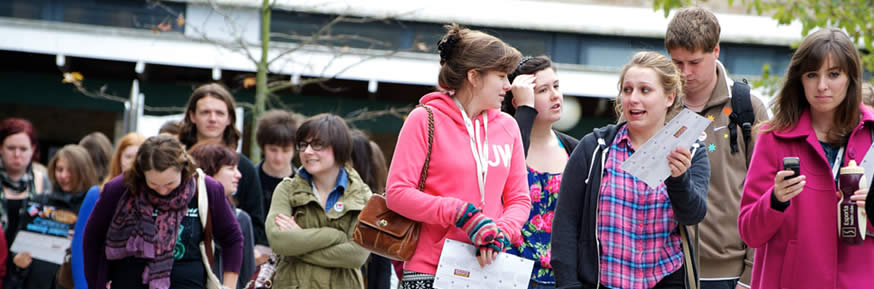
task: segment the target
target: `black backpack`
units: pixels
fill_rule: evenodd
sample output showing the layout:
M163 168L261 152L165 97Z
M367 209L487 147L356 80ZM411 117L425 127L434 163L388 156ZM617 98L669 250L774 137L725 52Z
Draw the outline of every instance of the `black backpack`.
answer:
M732 92L731 103L732 111L729 116L729 120L728 128L730 132L730 144L732 153L736 153L739 151L737 141L737 127L739 126L742 132L745 146L748 144L751 137L751 131L752 127L755 122L755 114L752 107L751 100L750 87L745 78L743 81L735 81L731 88Z

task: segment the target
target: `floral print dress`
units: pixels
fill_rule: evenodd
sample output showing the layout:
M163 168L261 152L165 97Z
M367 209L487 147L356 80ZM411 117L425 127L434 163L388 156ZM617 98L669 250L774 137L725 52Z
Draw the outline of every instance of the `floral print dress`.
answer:
M522 228L522 238L509 249L509 253L535 261L531 280L540 284L555 284L555 279L550 261L551 257L551 236L553 220L559 190L562 177L561 173L554 173L540 172L528 167L528 182L530 186L530 194L532 205L528 221Z

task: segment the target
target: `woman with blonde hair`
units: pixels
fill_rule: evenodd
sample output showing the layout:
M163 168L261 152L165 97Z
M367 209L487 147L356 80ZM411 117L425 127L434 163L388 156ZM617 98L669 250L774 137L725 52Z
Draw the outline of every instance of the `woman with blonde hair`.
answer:
M118 142L109 164L109 172L106 179L103 181L104 183L121 174L131 166L136 155L138 148L147 138L135 132L131 132L122 137Z
M616 98L616 112L624 119L620 123L599 128L584 136L568 160L563 175L576 177L562 180L552 233L552 263L558 288L691 288L686 279L697 280L699 276L687 276L687 272L697 272L698 269L685 267L684 260L691 260L695 254L684 254L682 235L686 225L694 225L703 220L706 213L706 198L710 176L710 170L706 150L698 149L700 142L690 148L675 147L664 160L670 169L670 175L665 181L653 187L620 168L621 164L665 126L667 115L680 106L683 85L680 73L668 58L656 52L645 51L636 53L622 71L618 85L620 91Z

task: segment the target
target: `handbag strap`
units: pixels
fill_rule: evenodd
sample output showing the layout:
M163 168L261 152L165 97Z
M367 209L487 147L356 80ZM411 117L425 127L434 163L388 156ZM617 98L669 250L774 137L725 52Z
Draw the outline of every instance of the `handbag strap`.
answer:
M206 255L210 267L214 266L213 233L212 215L208 205L208 195L205 183L205 174L199 167L197 170L197 189L196 193L198 200L198 208L203 230L202 240L205 247Z
M424 191L425 185L425 181L427 177L431 155L434 135L434 117L431 108L425 105L419 105L417 106L422 107L428 112L428 141L427 152L424 164L420 175L420 179L418 185L418 190L425 192Z

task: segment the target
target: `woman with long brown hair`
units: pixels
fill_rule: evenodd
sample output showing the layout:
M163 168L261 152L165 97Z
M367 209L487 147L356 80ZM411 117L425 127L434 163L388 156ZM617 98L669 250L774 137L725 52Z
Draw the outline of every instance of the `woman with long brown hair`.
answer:
M440 54L439 91L424 96L418 101L433 112L433 145L429 147L429 112L423 107L412 111L402 127L389 171L386 194L386 206L395 212L422 224L417 247L411 259L405 263L401 288L432 288L445 239L450 239L471 244L478 249L476 255L482 267L491 264L497 257L498 253L507 250L511 241L521 238L520 228L527 219L530 207L523 149L519 128L514 119L500 112L502 100L511 86L507 76L518 64L521 58L519 51L492 35L454 25L446 25L447 31L438 45ZM418 190L418 183L430 149L431 155L423 192Z
M874 267L874 241L870 238L853 245L845 243L839 238L837 205L844 195L837 195L836 175L840 168L848 165L851 161L861 164L872 142L874 123L874 111L861 103L862 65L855 44L843 31L833 28L825 28L808 35L793 54L781 88L772 106L774 118L761 126L744 187L738 222L739 233L746 244L756 249L752 278L752 288L858 288L874 285L874 277L869 270ZM800 162L800 174L793 177L794 172L783 168L783 157L797 157ZM869 191L865 186L848 198L862 209ZM869 233L874 227L867 225Z
M49 176L53 188L51 193L40 195L26 202L28 214L22 214L18 229L19 233L16 238L25 231L34 231L60 237L69 237L75 226L78 212L85 198L86 192L92 187L98 184L98 176L88 151L80 145L66 145L55 153L48 166ZM13 266L8 277L9 282L5 284L6 288L54 288L54 278L46 278L46 276L54 277L61 265L37 259L33 259L30 252L17 252L13 258ZM43 231L38 228L59 228L60 229Z

